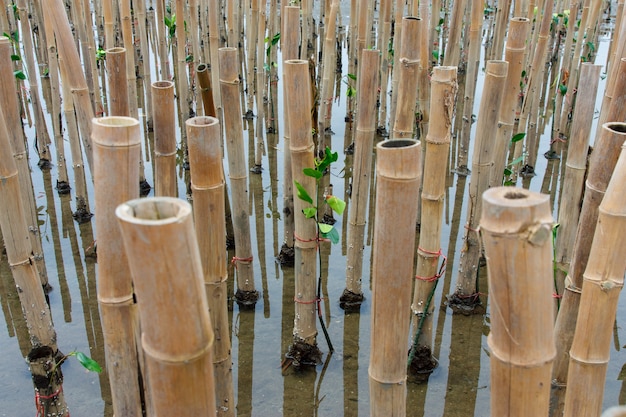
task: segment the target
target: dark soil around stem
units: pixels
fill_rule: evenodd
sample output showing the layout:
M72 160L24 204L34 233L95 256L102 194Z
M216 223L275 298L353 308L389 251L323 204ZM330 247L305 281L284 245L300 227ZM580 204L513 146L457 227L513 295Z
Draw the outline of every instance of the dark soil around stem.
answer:
M291 344L288 351L285 355L287 359L291 360L291 364L297 369L304 366L316 366L322 363L321 359L322 357L322 353L316 344L312 345L298 339Z
M295 255L294 246L290 247L285 244L283 244L280 251L279 255L277 256L277 260L281 266L293 267L294 263Z
M365 298L363 294L357 294L345 288L342 294L339 299L340 303L340 307L347 313L355 312L359 312L362 304Z
M59 195L65 195L70 193L71 191L71 187L69 183L65 181L58 181L57 179L56 189Z
M80 207L72 215L75 221L79 224L83 224L89 222L93 216L93 214L88 211L85 207Z
M447 306L452 310L454 314L462 314L467 316L477 314L485 314L485 308L481 302L479 293L473 294L468 296L455 292L447 297Z
M437 360L432 355L431 348L427 346L417 346L413 359L409 365L408 372L414 382L423 382L427 381L429 376L437 366L438 364Z
M238 305L241 310L250 310L254 308L259 297L258 291L245 291L237 288L234 298Z
M145 180L140 181L140 186L139 188L141 197L146 197L150 192L152 188L148 181L144 179Z

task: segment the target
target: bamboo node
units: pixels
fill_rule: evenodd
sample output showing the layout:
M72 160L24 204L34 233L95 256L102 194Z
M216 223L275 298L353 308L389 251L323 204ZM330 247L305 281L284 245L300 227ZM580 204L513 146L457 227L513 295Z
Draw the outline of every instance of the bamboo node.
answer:
M531 245L536 246L540 246L544 244L547 239L551 237L552 233L552 229L550 225L546 224L540 224L538 225L534 225L529 228L529 233L528 240Z
M246 258L242 258L235 256L232 257L231 262L234 266L236 270L237 268L237 262L246 263L248 264L252 262L253 258L253 256L248 257Z
M415 278L421 281L426 282L433 282L437 280L445 274L447 262L447 258L442 252L441 248L436 252L429 251L422 248L418 246L418 252L421 252L425 254L439 256L443 257L443 261L437 273L430 277L426 277L415 275Z
M400 58L400 63L406 67L410 66L417 65L421 62L420 61L419 59L413 60L409 59L405 57L406 58Z
M9 263L9 265L11 269L16 268L23 265L32 264L32 260L30 257L20 262L14 263Z

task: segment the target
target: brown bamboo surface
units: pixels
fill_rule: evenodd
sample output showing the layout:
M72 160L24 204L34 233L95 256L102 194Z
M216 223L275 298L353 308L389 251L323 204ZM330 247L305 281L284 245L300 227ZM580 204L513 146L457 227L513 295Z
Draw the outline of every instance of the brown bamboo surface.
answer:
M214 378L212 364L212 347L214 340L204 286L201 261L189 203L170 197L155 197L128 201L118 206L115 212L130 265L135 290L137 294L139 314L142 325L141 340L147 367L147 383L155 415L204 416L215 416Z
M589 259L583 277L582 294L570 356L564 412L564 417L577 416L594 416L601 414L604 395L604 388L611 347L613 342L614 326L619 296L624 283L624 271L626 271L626 194L623 189L626 178L626 145L622 145L622 150L614 171L598 210L597 225L589 255Z
M406 363L410 315L411 291L413 284L413 259L415 251L415 226L417 218L417 201L421 171L421 148L419 140L397 139L378 143L376 147L377 156L376 169L376 219L374 227L372 282L371 344L369 370L371 416L404 416L406 412Z
M581 68L577 102L572 120L571 132L569 139L566 165L562 188L558 219L560 225L556 237L555 260L558 266L556 280L557 294L562 294L566 275L571 259L576 233L587 165L587 160L593 114L594 114L595 102L600 76L601 66L588 63L582 63Z
M155 196L164 196L177 197L176 159L177 144L176 127L176 118L174 88L174 83L170 81L156 81L151 85L154 114L154 119L153 126L154 132L155 190Z
M414 133L415 119L415 112L417 96L417 89L419 65L419 47L410 41L418 37L420 28L419 22L420 18L409 16L403 17L402 30L402 48L400 52L398 71L398 89L395 113L392 114L393 120L392 137L396 139L413 137Z
M432 352L433 334L433 319L432 314L435 308L435 303L431 303L426 311L426 304L436 282L442 275L438 272L440 260L444 256L441 250L441 235L447 166L451 137L451 130L455 107L457 87L457 67L438 66L434 68L431 83L431 91L430 106L432 110L432 121L425 140L423 185L421 193L422 217L428 220L423 222L420 228L419 243L416 254L417 258L415 291L411 308L414 316L413 333L418 332L418 321L421 316L426 315L418 342L418 346L428 346ZM445 264L445 256L441 261Z
M211 76L213 91L213 101L217 109L221 109L222 107L219 80L219 67L218 63L219 57L219 24L221 16L219 2L218 0L208 0L209 37L210 47Z
M123 38L123 45L127 52L125 62L126 66L125 70L127 81L127 89L125 92L129 105L129 116L135 118L139 118L138 111L137 86L135 64L135 47L133 37L134 33L131 20L131 9L130 0L119 0L118 4L119 8L121 25L121 31Z
M478 115L472 162L472 173L470 181L467 223L465 232L456 291L457 296L464 302L469 302L470 306L477 301L475 294L476 290L476 277L479 259L481 255L478 231L479 220L483 201L481 196L489 187L490 173L493 162L494 143L497 129L498 116L508 70L508 63L504 61L498 61L492 60L487 63L485 82Z
M378 84L379 50L363 50L360 59L362 65L360 70L358 91L362 93L357 96L357 126L354 140L355 146L354 164L352 176L352 199L349 209L348 222L348 246L346 258L346 290L354 294L362 295L363 256L367 206L369 201L369 190L372 173L373 142L376 130L376 103Z
M209 67L206 63L202 63L196 66L196 75L198 79L198 83L200 88L200 92L202 97L202 103L205 116L216 117L217 113L216 112L210 75L209 72Z
M231 358L231 346L227 299L228 295L227 283L228 277L227 262L225 215L225 183L222 164L221 129L218 119L204 116L187 119L186 124L188 140L195 229L203 268L204 283L215 341L213 345L213 363L215 375L215 392L218 416L234 416L235 414Z
M129 98L128 89L128 81L126 73L126 49L121 47L114 47L106 50L106 61L107 79L109 87L109 116L130 116Z
M611 89L607 88L606 92L611 95L610 103L607 106L607 112L602 111L601 114L600 120L604 119L608 122L613 121L622 121L626 120L626 56L616 63L618 68L615 72L615 79Z
M318 129L319 135L326 135L326 129L331 126L332 105L334 101L333 92L333 86L335 77L336 57L336 48L335 46L337 37L336 32L336 24L338 8L339 7L338 0L333 0L325 29L324 51L323 58L323 72L321 84L320 107L320 115ZM319 150L323 151L324 147L319 147Z
M94 168L93 172L95 204L98 210L95 220L98 237L98 300L100 308L107 366L111 388L114 414L122 416L142 416L136 338L136 307L130 270L120 231L114 217L115 208L121 203L139 196L139 156L141 139L139 121L129 117L113 116L93 120Z
M551 239L552 219L548 196L519 188L498 187L487 190L482 196L483 202L480 225L487 262L491 310L491 329L487 341L490 349L491 383L491 416L547 416L549 407L551 371L555 353L553 330L554 304L552 300L551 264L552 256Z
M585 185L585 192L569 268L565 283L565 289L555 325L555 332L557 351L557 356L554 367L554 379L557 386L566 383L569 360L569 352L574 335L579 308L584 273L589 259L589 253L594 235L598 214L598 208L604 196L606 188L618 159L620 148L626 139L626 123L606 123L602 126L601 135L596 138L594 149L589 162L588 176Z
M228 47L219 49L219 66L221 97L223 105L225 138L228 158L229 176L232 193L232 209L235 243L235 255L233 262L237 270L237 285L239 290L254 297L253 304L258 296L256 292L252 264L252 254L249 217L247 179L248 175L244 150L242 116L240 96L239 62L237 55L237 49Z

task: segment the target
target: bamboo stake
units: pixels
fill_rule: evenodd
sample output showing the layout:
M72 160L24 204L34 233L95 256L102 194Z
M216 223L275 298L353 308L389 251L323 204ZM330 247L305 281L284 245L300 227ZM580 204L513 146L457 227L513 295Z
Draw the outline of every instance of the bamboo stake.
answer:
M408 16L403 18L403 22L402 39L398 71L398 88L396 109L392 131L392 136L394 139L407 138L412 138L414 134L415 120L415 112L417 96L417 90L419 63L419 46L414 45L410 40L418 38L420 29L420 18Z
M106 51L106 60L107 78L109 86L109 116L130 116L130 111L128 87L128 79L126 73L126 49L121 47L114 47Z
M507 0L501 3L503 4L498 3L496 10L496 25L494 30L493 45L491 52L490 59L501 59L507 32L507 23L511 7L512 0Z
M152 77L150 65L150 60L146 22L146 4L143 2L133 3L136 11L138 26L138 33L140 49L140 54L139 58L141 62L143 70L142 81L145 92L145 110L148 130L152 130L153 126L152 92L151 88L147 88L153 83L151 81Z
M323 74L321 82L320 108L321 112L317 129L319 136L318 152L325 150L325 136L331 133L331 126L332 106L334 101L333 97L332 86L335 76L336 52L335 44L337 39L336 28L336 21L339 4L338 0L334 0L331 5L327 26L325 29L326 35L324 42L324 53L322 58Z
M220 12L220 8L218 4L218 0L209 0L209 9L208 13L209 23L209 32L211 73L213 90L213 100L217 109L222 109L219 78L218 52L219 46L219 22L221 18ZM229 4L235 2L227 2Z
M263 9L258 11L257 16L258 21L256 38L256 60L255 73L256 79L255 90L256 106L257 110L255 144L254 165L250 172L260 174L262 171L262 157L266 155L264 137L265 130L264 125L265 114L264 107L264 100L267 101L267 96L264 90L266 76L265 71L265 47L266 17L265 4L263 4Z
M20 194L26 208L26 216L27 228L31 233L30 240L33 256L44 292L48 292L51 288L48 282L48 276L43 254L40 231L38 223L38 214L33 187L23 129L20 116L15 81L11 64L11 46L9 41L5 36L0 36L0 109L3 114L11 146L13 159L18 171L18 177L20 185Z
M582 293L573 341L569 356L568 387L565 398L564 416L597 415L601 414L605 380L609 359L618 301L624 282L624 272L626 268L626 195L623 188L626 177L626 146L622 145L622 150L614 171L598 210L597 225L590 251L589 260L583 275Z
M388 134L387 127L387 94L389 82L389 77L391 69L390 55L391 17L392 0L381 0L380 4L379 19L379 31L378 29L379 38L377 45L382 55L380 62L380 92L379 96L380 104L380 111L378 121L377 131L382 134Z
M398 139L381 142L377 145L376 183L376 218L374 228L372 279L371 347L369 368L370 412L372 416L404 416L406 412L406 351L410 321L410 310L417 213L417 206L421 169L420 142L408 139Z
M602 127L601 134L596 137L594 149L589 162L589 171L585 186L584 198L578 221L578 227L571 257L571 262L565 282L565 289L555 325L555 330L557 353L553 377L554 385L558 388L563 388L556 392L556 412L562 412L566 383L568 376L569 352L574 335L581 296L581 288L583 284L583 272L587 266L591 244L595 231L598 215L598 207L603 198L612 173L617 162L620 147L626 139L626 125L622 123L605 123Z
M461 0L459 1L454 1L453 5L452 16L450 22L450 31L448 35L448 40L445 51L443 62L443 66L450 66L459 65L460 61L461 31L462 33L464 12L466 8L466 0Z
M217 115L215 104L213 97L213 92L212 85L209 72L209 65L202 63L196 66L196 74L200 88L202 99L202 103L205 116L216 117Z
M286 356L292 359L296 366L318 364L322 356L317 346L316 307L320 301L316 294L318 230L316 221L304 217L303 211L309 203L294 197L295 227L294 235L295 239L295 314L292 344ZM284 63L284 74L286 90L286 102L290 103L287 122L290 132L290 144L292 179L313 194L317 186L315 179L304 174L302 169L314 166L314 147L311 130L310 106L311 100L310 92L309 63L304 60L289 60Z
M433 121L426 137L424 164L424 178L421 202L422 206L421 214L427 221L422 222L417 252L416 283L412 306L414 343L411 352L420 351L420 358L425 357L429 359L428 363L417 364L417 372L432 372L437 362L433 358L433 314L435 307L434 303L428 303L437 281L443 275L446 259L441 250L441 235L444 193L451 134L452 118L453 120L457 86L456 79L456 67L439 67L433 68L430 105L432 109ZM439 258L443 256L443 265L439 268Z
M552 251L551 244L552 219L548 196L519 188L498 187L487 190L483 195L482 216L480 223L487 261L492 317L491 330L487 341L490 349L491 385L491 416L547 416L549 407L551 371L555 353L553 333L553 321L554 313L550 280Z
M175 79L178 102L178 111L183 123L190 115L189 84L187 74L187 66L186 59L187 41L185 27L183 23L186 12L186 7L187 2L184 0L176 0L175 4L176 8L176 51L177 73L177 78Z
M358 84L357 124L355 138L355 152L352 179L352 202L349 207L348 244L346 259L346 286L340 298L341 305L345 310L358 309L364 298L362 289L363 261L363 255L367 208L369 200L369 188L372 171L372 157L373 143L376 130L376 102L378 86L379 50L363 50L360 59L362 64Z
M127 256L123 248L121 233L113 216L116 207L123 202L139 196L139 186L140 128L137 120L127 117L114 116L93 120L94 162L94 187L95 203L99 210L96 219L96 228L98 232L98 301L100 308L107 367L111 388L114 413L120 416L142 416L137 353L136 332L136 305L134 301L133 284Z
M97 73L92 68L92 64L95 64L95 51L90 50L90 43L87 37L89 32L93 36L93 32L91 22L90 8L85 9L85 2L89 8L89 1L80 0L72 3L72 11L75 12L74 21L74 27L78 40L82 54L82 60L85 70L84 70L86 81L90 94L90 98L95 110L96 108L96 96L99 101L99 94L95 94L99 90L99 86L97 78ZM89 30L85 27L89 21ZM96 76L94 80L94 73Z
M597 91L600 75L601 66L584 62L581 66L581 73L578 91L578 97L572 122L571 134L569 138L566 167L562 187L558 218L560 224L556 238L555 259L557 268L555 281L557 294L563 294L565 279L571 260L572 252L575 240L586 171L592 120L594 112Z
M293 265L294 261L294 214L293 181L291 165L290 138L291 137L289 123L284 123L283 131L284 149L284 167L283 171L284 183L283 195L284 231L284 237L279 256L280 265ZM285 61L297 58L297 54L299 42L299 25L299 8L294 6L285 6L284 13L282 21L284 26L281 33L281 42L283 69ZM283 115L284 119L288 121L288 114L289 106L284 106ZM287 86L283 82L283 96L286 97L287 91Z
M206 295L203 288L202 267L189 203L170 197L156 197L127 201L115 210L128 258L135 288L139 300L138 308L142 325L141 341L147 365L147 380L155 415L215 416L214 376L212 370L212 350L214 335L212 331Z
M448 304L456 312L467 313L473 311L480 302L476 289L476 280L481 253L480 248L480 238L478 234L479 218L482 208L483 201L480 196L489 188L490 172L493 162L493 144L497 127L498 114L500 107L508 70L508 61L487 61L485 81L478 116L478 121L472 161L472 175L470 180L468 210L466 229L463 240L463 246L457 283L455 292L449 297Z
M237 288L235 299L241 308L254 307L259 295L255 288L252 264L253 259L250 236L250 231L247 182L247 173L244 150L241 104L239 92L240 86L239 74L238 70L239 66L236 48L219 48L220 84L225 121L225 134L229 168L229 175L232 192L232 207L235 243L235 255L232 260L237 272Z
M616 62L618 68L614 74L614 81L610 84L605 91L605 97L606 103L603 100L603 106L601 111L599 120L613 121L626 120L626 57L622 57L618 63ZM604 106L606 104L606 110Z
M522 72L524 55L526 48L526 42L530 25L528 18L512 18L510 21L505 51L505 61L509 62L509 68L502 100L499 112L499 118L496 137L494 144L494 163L490 176L489 187L502 186L504 171L506 165L508 149L515 129L515 119L519 104L520 84L520 75Z
M109 49L115 46L115 28L114 15L113 8L116 3L112 0L102 0L104 22L105 38L105 48Z
M172 72L170 66L168 47L166 41L169 35L168 29L165 25L165 9L164 0L156 0L156 14L157 18L156 27L158 34L157 38L158 40L158 53L160 65L160 78L166 80L171 80L172 76Z
M177 197L176 158L176 142L175 115L174 83L170 81L157 81L152 84L152 98L153 102L152 106L155 110L154 125L154 139L155 147L154 151L155 165L155 196L164 196Z
M217 415L225 417L235 415L229 328L227 298L228 293L227 286L228 275L227 264L225 214L225 184L222 164L221 131L218 119L210 117L197 117L187 120L186 125L188 137L195 227L203 268L204 282L215 340L213 347L213 362L215 377L215 392L217 404Z

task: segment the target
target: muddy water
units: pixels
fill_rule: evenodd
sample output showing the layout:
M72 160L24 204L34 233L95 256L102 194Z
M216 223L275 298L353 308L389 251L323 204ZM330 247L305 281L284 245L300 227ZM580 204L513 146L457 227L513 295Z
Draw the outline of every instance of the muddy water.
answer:
M364 291L366 300L358 313L346 314L339 306L338 300L345 286L347 210L343 216L335 216L341 236L340 244L321 243L323 314L335 351L331 355L321 333L317 341L324 354L322 365L301 371L289 368L283 373L280 364L292 339L294 282L293 268L279 266L275 259L283 242L282 204L284 147L282 117L278 116L277 135L255 131L256 121L244 121L246 149L254 149L254 135L264 134L266 146L262 173L249 175L249 202L255 284L261 295L253 311L240 311L236 303L231 303L232 357L237 416L369 416L368 362L371 335L370 328L370 267L375 208L370 205L364 256ZM41 172L31 158L35 197L40 211L39 221L50 282L54 288L49 297L60 349L66 353L73 350L86 352L104 366L104 353L96 295L97 272L95 259L88 256L97 237L92 223L78 225L72 218L73 196L59 196L54 187L56 183L55 167L49 172ZM434 350L440 364L426 383L408 382L407 410L409 416L489 416L489 352L486 342L490 319L486 278L483 268L479 282L486 314L467 316L452 315L448 309L436 308L434 320L436 330ZM4 253L0 259L0 302L3 327L0 331L0 416L31 416L35 413L33 387L23 358L29 349L28 334ZM469 178L458 176L451 171L447 177L441 247L448 257L448 270L438 286L434 300L441 307L446 295L454 291L465 221ZM86 372L75 360L63 364L65 396L73 416L112 416L107 375ZM349 200L346 191L350 178L351 156L344 153L354 126L345 122L345 99L339 99L333 107L331 147L340 154L329 175L335 194ZM623 328L626 324L626 302L620 302L614 333L614 339L605 387L604 407L626 402L621 370L626 360ZM540 156L536 168L537 176L523 183L531 189L552 194L556 214L559 183L552 181L552 173L563 169L559 161L547 161ZM188 172L178 165L179 197L186 199ZM549 148L549 123L541 139L539 156ZM152 157L146 160L146 179L153 185ZM283 101L279 90L275 110L275 114L282 115ZM150 135L145 133L147 154L151 151ZM341 98L345 97L345 85L339 82ZM32 129L26 129L31 144L34 136ZM249 166L254 165L254 156L250 153ZM372 203L375 189L371 183ZM609 46L605 39L600 46ZM232 266L229 271L234 282Z

